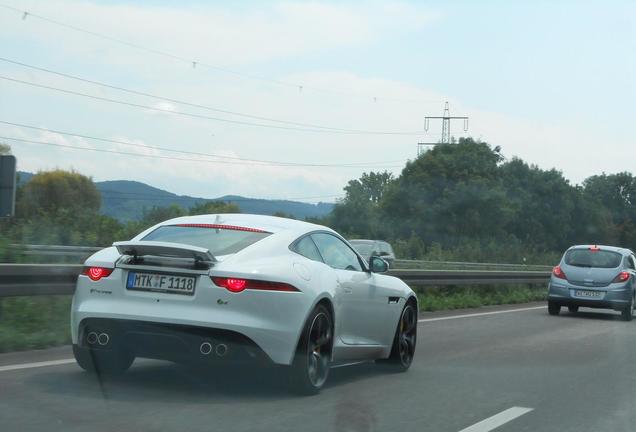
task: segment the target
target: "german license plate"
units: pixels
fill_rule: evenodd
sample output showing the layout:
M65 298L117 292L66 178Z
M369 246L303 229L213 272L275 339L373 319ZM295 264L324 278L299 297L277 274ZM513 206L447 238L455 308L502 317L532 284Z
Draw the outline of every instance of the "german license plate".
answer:
M598 291L578 290L575 291L575 296L579 297L596 298L602 297L602 292Z
M196 277L151 273L129 272L127 277L126 288L130 290L136 290L189 295L193 295L196 281Z

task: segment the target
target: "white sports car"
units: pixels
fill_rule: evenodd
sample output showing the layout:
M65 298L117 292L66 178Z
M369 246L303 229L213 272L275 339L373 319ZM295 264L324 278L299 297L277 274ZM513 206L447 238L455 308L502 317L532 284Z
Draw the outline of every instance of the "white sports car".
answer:
M129 241L115 243L87 258L73 298L71 321L73 348L77 362L83 369L105 373L120 373L129 368L136 356L177 361L225 362L259 361L287 366L292 386L302 393L315 393L323 387L331 366L378 359L400 371L408 369L415 353L418 309L415 293L401 279L381 274L387 270L386 262L375 256L368 265L341 236L327 227L284 218L243 214L220 214L176 218L153 226Z

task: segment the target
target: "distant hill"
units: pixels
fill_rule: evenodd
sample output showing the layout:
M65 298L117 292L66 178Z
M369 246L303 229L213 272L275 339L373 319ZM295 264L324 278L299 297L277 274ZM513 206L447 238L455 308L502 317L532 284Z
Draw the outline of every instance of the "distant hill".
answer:
M21 185L27 182L32 178L34 174L28 172L18 171L17 174L17 185Z
M175 194L140 182L123 180L95 182L96 186L102 195L102 213L115 218L123 222L141 219L144 209L155 207L163 207L175 204L185 208L189 208L198 203L210 201L229 201L238 205L243 213L249 213L271 215L277 212L281 212L301 220L307 217L321 217L330 213L333 208L333 203L322 203L314 204L284 200L268 200L231 195L210 199ZM29 181L34 174L26 172L19 172L19 183L23 184Z

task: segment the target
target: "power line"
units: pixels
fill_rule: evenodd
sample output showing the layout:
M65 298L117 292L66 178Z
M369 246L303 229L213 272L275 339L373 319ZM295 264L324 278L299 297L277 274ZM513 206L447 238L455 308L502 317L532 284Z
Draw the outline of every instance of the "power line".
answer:
M368 131L356 129L339 128L321 125L291 121L254 115L212 107L200 104L148 93L106 83L88 79L49 69L24 63L6 58L0 57L0 61L39 71L90 84L120 91L135 95L147 97L163 101L175 103L216 112L244 117L254 119L310 128L323 129L341 132L360 133L375 133L372 131Z
M426 102L439 102L439 100L425 100L370 96L337 90L321 88L298 83L293 83L245 73L222 67L197 60L177 55L176 54L144 46L131 42L66 23L5 4L0 4L0 7L19 13L24 21L27 17L32 17L67 29L82 33L130 47L136 49L184 63L193 68L203 67L220 72L232 75L239 78L266 82L280 86L297 89L301 92L305 90L358 98L375 102L383 100L387 101L408 102L413 102L417 103Z
M81 147L35 140L4 136L0 136L0 139L10 140L13 141L27 143L43 145L81 150L107 153L141 157L180 161L219 164L252 165L265 166L262 164L256 164L247 162L231 161L208 160L191 158L180 158L167 156L144 154L119 151L115 150L99 149L88 147ZM323 168L325 166L315 165L303 165L307 167L312 166ZM347 168L362 168L358 166L350 166ZM385 167L388 168L400 168L400 166L394 166L392 167Z
M209 116L198 114L188 113L155 107L124 101L102 97L60 88L33 83L4 76L0 76L0 79L31 86L59 92L93 99L112 103L160 112L195 118L218 121L236 124L288 130L316 132L330 132L332 131L305 129L303 128L290 127L255 123Z
M181 196L167 197L163 194L159 194L139 192L128 192L109 189L98 189L101 194L105 193L119 195L127 195L140 196L150 200L185 201L208 202L236 202L259 201L288 201L314 199L327 198L335 198L344 196L344 194L325 195L315 196L292 197L280 198L249 198L245 197L233 198L225 198L221 197L217 198L205 198L185 196ZM108 199L113 199L116 197L105 197Z
M257 164L277 166L283 166L340 167L375 168L386 166L380 164L398 163L402 163L406 160L395 160L389 161L331 164L317 164L264 160L236 157L175 149L128 142L124 141L97 137L88 135L28 125L0 120L0 124L4 124L24 128L86 139L137 147L185 154L203 156L222 159L236 160L248 162L253 162Z
M234 124L277 129L317 133L345 134L346 135L418 135L422 132L396 132L366 131L352 132L334 130L302 128L258 123L222 118L167 109L145 105L83 93L74 91L21 80L0 75L0 79L21 84L68 94L116 104L182 116L224 122Z

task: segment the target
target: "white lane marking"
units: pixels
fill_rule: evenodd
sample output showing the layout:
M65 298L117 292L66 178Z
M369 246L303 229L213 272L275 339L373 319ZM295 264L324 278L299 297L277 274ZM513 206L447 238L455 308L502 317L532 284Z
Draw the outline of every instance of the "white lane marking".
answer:
M75 359L62 359L60 360L46 361L29 363L17 364L2 366L0 366L0 372L34 368L60 365L75 363Z
M513 309L496 311L478 313L458 315L439 317L435 318L431 318L419 319L418 322L430 322L448 320L466 318L485 316L492 315L500 314L517 312L533 310L542 309L546 309L546 306L537 306L533 307L530 307Z
M516 407L512 407L493 416L479 422L458 432L489 432L533 410L533 408Z

